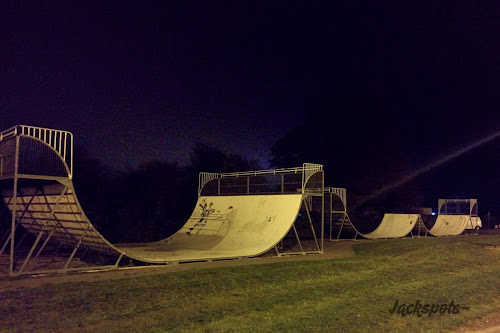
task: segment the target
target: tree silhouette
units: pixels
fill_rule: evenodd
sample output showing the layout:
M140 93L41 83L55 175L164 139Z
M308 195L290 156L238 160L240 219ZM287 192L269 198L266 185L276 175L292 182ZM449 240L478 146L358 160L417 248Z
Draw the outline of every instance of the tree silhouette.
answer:
M412 160L407 150L412 138L412 133L407 133L401 125L402 121L399 114L385 105L375 90L369 86L355 82L351 82L335 89L328 94L318 99L308 107L306 123L291 130L272 147L273 158L270 162L277 167L299 165L304 162L313 162L325 165L325 185L348 188L351 205L369 194L381 189L384 185L401 177L411 168ZM411 188L411 192L418 191L418 188ZM414 198L418 201L418 194ZM377 201L384 201L382 197Z

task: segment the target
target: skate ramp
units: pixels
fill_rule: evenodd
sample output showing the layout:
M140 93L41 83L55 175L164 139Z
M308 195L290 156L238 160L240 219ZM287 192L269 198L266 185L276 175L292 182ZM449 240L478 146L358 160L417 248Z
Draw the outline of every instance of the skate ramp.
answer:
M255 256L263 253L274 247L289 231L298 214L302 200L302 195L252 195L243 196L199 197L195 210L187 222L180 230L170 237L164 240L147 244L125 244L116 246L128 256L150 262L179 261L190 261Z
M88 247L102 253L124 255L137 260L152 263L163 263L258 256L272 248L287 234L295 220L302 204L302 194L231 196L209 197L200 197L191 216L183 227L172 236L163 240L150 243L120 244L114 245L109 242L96 230L83 211L78 201L71 181L66 185L58 184L24 188L20 189L17 198L17 214L19 223L29 232L40 236L41 240L56 240L67 245ZM12 190L3 190L3 197L10 210L13 211Z
M464 232L467 226L470 219L470 215L438 215L437 219L433 227L429 231L430 234L434 236L454 236L459 235Z
M418 222L419 216L418 214L385 214L381 222L377 228L372 232L365 234L360 234L364 237L369 239L392 238L399 238L407 236L412 230Z

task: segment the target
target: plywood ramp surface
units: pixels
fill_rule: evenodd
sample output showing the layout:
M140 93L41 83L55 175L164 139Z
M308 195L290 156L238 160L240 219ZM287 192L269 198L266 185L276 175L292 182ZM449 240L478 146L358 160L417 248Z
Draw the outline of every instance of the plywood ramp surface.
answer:
M417 223L419 218L419 214L385 214L380 224L373 232L366 234L362 234L362 236L370 239L387 238L397 238L404 237L410 233Z

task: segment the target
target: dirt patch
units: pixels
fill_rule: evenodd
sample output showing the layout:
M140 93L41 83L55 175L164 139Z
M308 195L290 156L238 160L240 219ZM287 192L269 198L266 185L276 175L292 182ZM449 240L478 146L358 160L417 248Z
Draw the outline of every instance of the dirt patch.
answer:
M500 312L498 312L475 320L473 320L464 325L454 332L457 333L496 333L500 332Z
M495 245L487 244L485 247L486 250L491 251L500 251L500 247L499 247Z

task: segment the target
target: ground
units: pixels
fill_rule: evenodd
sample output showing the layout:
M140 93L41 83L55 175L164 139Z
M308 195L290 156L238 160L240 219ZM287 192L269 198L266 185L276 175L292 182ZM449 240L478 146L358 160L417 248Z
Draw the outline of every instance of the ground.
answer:
M354 246L358 244L392 242L390 241L373 241L362 240L358 241L353 241L325 242L325 254L321 255L311 255L283 257L262 257L251 259L217 261L201 263L190 263L167 266L145 267L136 267L104 272L93 272L74 274L51 276L44 276L26 277L14 279L1 279L0 290L4 291L13 290L19 290L53 284L83 282L90 282L108 280L114 280L135 277L157 275L164 275L172 272L176 272L220 267L256 265L294 261L314 261L341 258L347 257L355 255ZM481 318L472 320L468 322L455 331L456 333L473 332L481 332L485 333L500 332L500 313L494 313ZM487 245L486 250L495 252L500 250L499 245ZM410 238L402 241L411 242Z
M204 268L224 267L238 265L255 265L282 262L310 260L323 260L355 256L354 247L355 242L351 241L347 241L331 242L325 241L325 253L320 255L299 255L279 257L273 256L269 256L246 259L227 260L206 262L186 263L174 265L158 266L148 266L128 267L117 270L113 270L101 272L87 272L62 275L45 275L15 279L3 279L1 283L3 289L33 287L37 287L46 284L54 284L70 282L89 282L118 279L161 274Z

